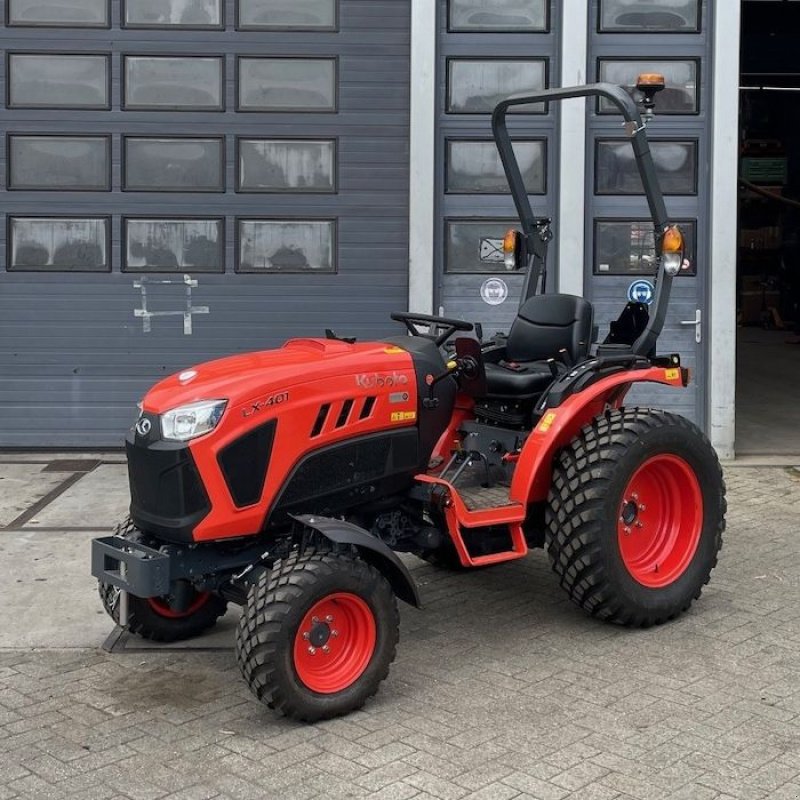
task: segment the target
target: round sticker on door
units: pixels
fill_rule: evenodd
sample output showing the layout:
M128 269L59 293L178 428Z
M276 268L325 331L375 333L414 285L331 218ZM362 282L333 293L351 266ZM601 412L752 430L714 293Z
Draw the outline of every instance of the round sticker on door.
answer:
M627 295L630 302L650 304L653 302L655 290L654 284L647 280L639 279L630 284Z
M492 306L501 304L508 298L508 286L501 278L489 278L482 283L480 290L480 295L484 302Z

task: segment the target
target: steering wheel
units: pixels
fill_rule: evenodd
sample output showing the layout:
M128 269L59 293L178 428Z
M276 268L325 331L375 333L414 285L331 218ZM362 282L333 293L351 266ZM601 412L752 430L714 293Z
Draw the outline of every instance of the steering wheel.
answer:
M393 312L390 316L392 320L403 322L412 336L420 336L433 340L436 345L440 347L457 331L472 331L474 327L472 323L456 319L406 312ZM437 336L431 333L423 333L419 330L418 325L434 326L440 328L445 330Z

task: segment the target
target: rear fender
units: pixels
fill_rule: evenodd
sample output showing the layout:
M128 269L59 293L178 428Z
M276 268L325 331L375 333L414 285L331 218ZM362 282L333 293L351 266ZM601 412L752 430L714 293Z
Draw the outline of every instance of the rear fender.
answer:
M303 525L316 531L335 544L355 546L362 559L377 569L389 582L395 594L403 601L418 608L421 604L416 584L405 566L391 549L383 542L356 525L340 520L317 515L289 515Z
M642 370L626 370L601 379L579 392L570 396L560 405L545 412L523 446L514 473L509 494L511 501L526 504L546 500L552 479L552 466L554 457L558 450L570 442L584 425L609 408L619 408L632 384L640 382L654 382L682 388L686 385L686 371L679 368L650 367Z

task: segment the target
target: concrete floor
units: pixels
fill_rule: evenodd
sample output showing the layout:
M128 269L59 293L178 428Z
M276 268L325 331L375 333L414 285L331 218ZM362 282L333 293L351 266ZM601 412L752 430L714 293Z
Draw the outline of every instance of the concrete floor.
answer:
M737 329L737 365L735 450L737 456L770 454L777 455L799 455L800 449L800 345L785 343L791 334L785 331L768 331L755 327L742 327Z

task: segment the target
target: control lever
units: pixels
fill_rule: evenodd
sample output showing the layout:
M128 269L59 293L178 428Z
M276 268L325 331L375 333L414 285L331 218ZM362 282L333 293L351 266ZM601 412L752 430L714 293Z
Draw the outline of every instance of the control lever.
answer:
M550 371L553 378L558 378L559 374L558 368L556 362L554 358L548 358L547 361L547 365Z
M434 397L434 389L437 384L446 378L455 374L458 368L458 362L452 360L447 362L447 367L446 371L436 376L430 374L426 375L425 380L428 387L428 397L422 399L422 407L430 409L434 409L439 406L439 402L438 398Z

